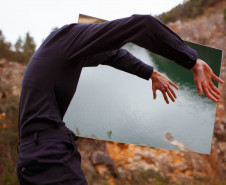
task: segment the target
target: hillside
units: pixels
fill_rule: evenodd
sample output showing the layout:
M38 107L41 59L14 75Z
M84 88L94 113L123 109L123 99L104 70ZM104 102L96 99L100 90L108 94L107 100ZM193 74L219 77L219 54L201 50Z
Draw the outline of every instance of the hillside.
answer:
M223 8L221 5L226 1L224 0L183 0L185 1L181 4L180 4L169 11L167 12L165 12L157 16L160 19L165 23L174 22L178 20L178 19L182 20L186 20L193 19L201 15L205 14L207 13L205 12L210 10L211 13L217 13L222 12Z

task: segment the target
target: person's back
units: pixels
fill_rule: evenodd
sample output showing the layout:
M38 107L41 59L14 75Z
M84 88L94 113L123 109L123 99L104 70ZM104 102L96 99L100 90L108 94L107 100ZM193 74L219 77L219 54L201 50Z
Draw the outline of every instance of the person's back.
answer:
M69 26L70 25L66 25L56 31L53 31L44 41L37 51L32 57L30 61L27 66L23 79L22 84L21 99L19 117L19 124L21 132L22 137L31 133L44 129L50 128L55 125L56 127L61 122L68 106L74 94L82 67L81 62L73 63L68 63L64 61L63 54L61 51L61 42L62 36Z
M60 37L68 26L66 25L56 31L54 31L50 34L32 57L28 64L23 77L19 111L19 116L18 125L20 140L17 170L18 177L21 184L44 184L48 181L48 184L57 184L55 183L70 184L75 182L82 184L87 184L82 171L81 172L80 156L75 143L76 137L73 132L66 128L65 124L62 120L64 115L73 95L77 85L76 81L78 81L82 66L65 63L62 57ZM56 175L58 173L61 175Z

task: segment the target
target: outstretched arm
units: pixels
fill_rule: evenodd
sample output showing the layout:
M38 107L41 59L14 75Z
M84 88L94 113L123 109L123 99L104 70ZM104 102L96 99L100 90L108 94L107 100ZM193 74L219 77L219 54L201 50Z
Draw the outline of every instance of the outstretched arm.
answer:
M174 102L176 98L176 95L174 91L171 87L171 85L178 90L178 87L164 75L156 71L153 67L148 65L144 63L140 60L124 49L118 49L120 50L115 50L107 52L100 53L92 56L87 57L86 64L85 62L85 67L91 67L97 66L100 64L104 65L108 65L118 69L138 76L144 79L149 80L151 76L152 82L153 98L156 99L156 91L159 90L161 91L165 100L168 105L169 103L168 97Z
M196 51L185 44L177 34L176 34L159 20L156 18L149 15L140 15L134 14L132 16L102 23L94 24L71 24L65 27L63 31L64 34L59 38L61 38L60 42L62 54L66 62L71 61L69 62L77 61L77 59L93 55L107 51L110 51L118 49L127 43L131 42L142 47L147 49L152 52L160 55L174 61L185 68L190 69L194 66L198 56Z
M86 24L82 25L78 24L72 24L67 26L64 31L65 34L61 37L60 44L62 51L62 58L64 58L65 62L78 62L80 58L82 58L95 55L95 54L118 49L125 44L131 42L149 50L150 51L158 54L174 61L178 64L185 68L193 70L196 85L200 94L203 89L207 96L214 101L219 102L219 90L216 89L210 81L209 76L214 77L210 70L202 62L203 70L197 70L201 64L194 67L198 59L198 55L196 51L185 44L179 36L157 19L149 15L133 15L133 16L97 24Z
M123 56L124 60L117 60L121 52L115 55L110 51L117 50L127 43L131 42L133 43L174 61L178 64L187 69L191 69L195 65L198 55L196 51L185 44L180 37L156 18L149 15L139 15L135 14L129 17L97 24L72 24L67 26L64 31L66 34L61 37L61 45L63 57L66 62L78 62L80 59L87 58L85 66L98 65L98 62L103 64L110 65L114 67L147 79L148 79L152 76L153 68L135 60L131 60L128 54ZM171 89L166 88L165 91L169 91L173 95L167 93L173 102L176 97L175 94ZM159 88L156 82L160 83L157 78L152 77L152 81L154 82L154 92ZM106 60L102 62L104 58L108 58L108 54L112 55L110 60ZM95 63L91 63L95 57L96 58ZM102 54L107 51L107 56ZM125 59L129 57L129 61ZM166 96L164 97L167 103ZM162 92L164 96L166 94Z
M104 65L108 65L120 70L136 75L147 80L151 79L152 81L153 99L156 99L157 96L155 91L159 90L161 91L165 100L168 105L169 103L168 97L175 103L176 95L172 87L178 90L179 88L169 79L164 75L155 70L152 66L147 65L140 60L124 49L118 49L120 50L115 50L101 53L87 57L86 64L85 62L85 67L96 66L100 64ZM196 64L192 69L194 75L195 83L199 92L199 94L201 97L203 90L207 96L212 100L219 103L220 92L210 79L212 78L220 83L224 82L214 74L208 64L201 60L202 59L197 59Z
M152 73L154 69L152 66L146 64L139 59L132 55L131 53L124 49L117 49L119 50L114 50L106 52L99 53L91 56L88 56L85 63L84 67L92 67L100 65L98 64L106 65L110 66L128 73L135 75L144 79L149 80Z

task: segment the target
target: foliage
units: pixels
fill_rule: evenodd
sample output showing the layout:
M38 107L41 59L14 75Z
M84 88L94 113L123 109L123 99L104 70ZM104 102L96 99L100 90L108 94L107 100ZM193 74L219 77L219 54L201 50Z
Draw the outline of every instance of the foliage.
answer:
M11 44L10 43L5 41L5 38L1 30L0 31L0 59L2 57L6 57L6 58L10 55L11 51L10 50Z
M29 33L30 32L26 33L26 37L24 43L22 47L23 51L24 54L30 58L34 53L35 51L35 44L33 39L30 35Z
M202 14L204 11L206 7L211 6L220 1L222 0L185 0L183 3L183 4L177 6L168 12L162 14L158 16L157 17L165 23L170 22L176 21L179 17L182 20L189 18L194 18Z
M22 52L22 46L23 42L20 36L19 37L16 43L15 42L15 46L16 52Z
M4 58L11 61L16 61L22 63L28 63L28 62L33 54L34 54L36 45L35 45L34 40L30 35L28 32L25 37L24 42L20 36L14 46L15 48L15 52L12 48L12 44L6 41L5 42L5 38L1 30L0 31L0 58Z
M59 29L58 27L54 27L53 29L52 27L52 31L55 31Z
M97 184L109 185L109 184L106 177L101 176L98 172L97 174L97 171L92 169L92 170L84 166L83 165L82 163L82 168L85 175L85 177L89 185L93 185L97 182L99 183Z

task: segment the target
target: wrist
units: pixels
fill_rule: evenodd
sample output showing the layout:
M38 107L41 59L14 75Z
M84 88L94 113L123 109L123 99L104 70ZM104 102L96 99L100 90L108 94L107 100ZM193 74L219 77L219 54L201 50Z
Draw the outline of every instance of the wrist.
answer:
M198 58L196 61L195 65L191 68L192 72L194 72L198 70L202 67L201 62L202 64L202 60Z
M153 78L155 78L158 72L154 69L150 77L153 81Z

